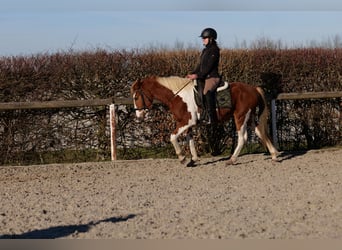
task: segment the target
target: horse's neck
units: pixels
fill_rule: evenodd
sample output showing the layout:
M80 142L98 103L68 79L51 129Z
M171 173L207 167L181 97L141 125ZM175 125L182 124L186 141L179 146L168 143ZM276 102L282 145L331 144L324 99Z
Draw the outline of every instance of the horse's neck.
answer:
M166 91L161 87L156 85L152 92L153 98L168 106L170 106L175 96L172 92L173 91Z

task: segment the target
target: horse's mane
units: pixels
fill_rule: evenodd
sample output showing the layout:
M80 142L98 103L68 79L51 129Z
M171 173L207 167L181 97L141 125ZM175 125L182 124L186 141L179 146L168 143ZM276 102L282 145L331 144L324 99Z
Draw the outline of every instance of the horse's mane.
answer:
M195 83L191 80L187 78L184 78L176 76L171 76L169 77L157 77L156 79L160 84L174 92L176 92L183 88L191 87L192 88L194 84Z

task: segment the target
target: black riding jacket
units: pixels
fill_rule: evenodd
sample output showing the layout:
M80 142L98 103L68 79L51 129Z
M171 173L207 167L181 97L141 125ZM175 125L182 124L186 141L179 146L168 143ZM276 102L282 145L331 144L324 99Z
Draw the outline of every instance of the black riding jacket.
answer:
M216 43L212 42L207 45L202 51L200 58L200 62L196 68L192 73L197 74L198 78L204 80L208 78L215 77L220 77L218 70L219 63L220 57L220 50Z

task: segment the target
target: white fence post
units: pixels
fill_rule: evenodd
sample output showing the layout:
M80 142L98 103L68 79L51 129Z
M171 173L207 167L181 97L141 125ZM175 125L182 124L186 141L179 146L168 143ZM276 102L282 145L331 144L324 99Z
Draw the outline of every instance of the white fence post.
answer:
M114 161L117 159L116 150L116 123L115 108L115 104L111 104L110 107L110 126L111 144L111 160Z

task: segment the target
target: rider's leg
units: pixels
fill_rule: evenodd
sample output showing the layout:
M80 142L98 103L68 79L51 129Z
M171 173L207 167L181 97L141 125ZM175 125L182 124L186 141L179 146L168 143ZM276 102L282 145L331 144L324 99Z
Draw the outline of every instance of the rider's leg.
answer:
M207 106L209 118L209 124L216 124L217 122L216 104L216 92L214 91L208 91L205 96L205 98Z
M197 89L200 100L202 106L201 108L202 110L200 114L200 120L207 120L208 115L207 110L207 104L203 93L204 91L205 84L205 80L201 79L197 79Z

